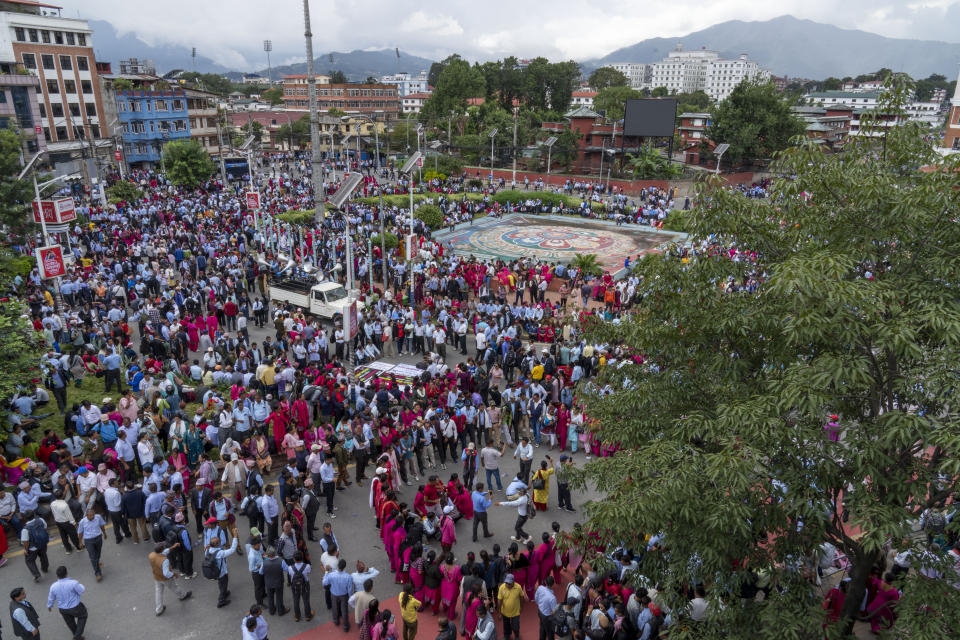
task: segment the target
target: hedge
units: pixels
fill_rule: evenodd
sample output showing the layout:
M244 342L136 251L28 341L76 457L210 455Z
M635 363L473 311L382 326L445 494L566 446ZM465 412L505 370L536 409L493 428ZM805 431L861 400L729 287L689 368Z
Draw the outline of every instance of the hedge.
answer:
M440 229L443 225L443 214L439 206L426 204L419 207L415 210L414 217L422 221L432 230Z
M384 245L387 250L391 250L397 248L399 245L399 239L396 234L389 233L385 233L384 239L385 237ZM379 234L374 234L371 238L371 242L373 246L381 246Z
M315 219L315 210L293 210L278 215L275 217L279 220L295 226L313 226Z

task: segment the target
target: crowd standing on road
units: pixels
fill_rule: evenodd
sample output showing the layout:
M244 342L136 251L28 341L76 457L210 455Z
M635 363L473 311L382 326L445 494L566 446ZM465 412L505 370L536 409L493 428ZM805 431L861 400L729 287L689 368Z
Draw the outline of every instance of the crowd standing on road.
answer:
M587 318L616 322L632 314L644 291L637 277L590 276L530 257L510 262L455 256L415 220L414 261L366 242L381 226L401 237L409 227L409 210L358 205L301 236L262 220L242 204L243 186L210 181L193 191L175 187L156 174L133 173L145 197L107 210L88 206L69 236L76 260L56 292L35 273L14 283L48 349L42 361L42 386L17 395L11 408L3 471L8 488L0 491L0 521L19 536L29 572L38 584L50 568L47 518L57 525L65 554L85 549L97 582L111 580L102 552L112 532L115 544L148 544L144 559L154 581L156 616L165 614L167 589L184 601L193 595L180 583L201 577L217 583L216 608L228 607L234 589L255 602L240 622L242 638L267 638L267 615L284 616L288 588L295 620L312 621L320 588L334 623L368 640L413 639L424 611L439 616L441 637L495 638L494 615L500 616L504 637L518 636L523 607L537 609L541 638L653 639L680 617L696 619L697 613L664 611L654 587L630 588L640 555L660 548L655 535L642 548L594 549L608 558L603 570L567 551L560 525L536 526L551 508L575 511L568 482L575 456L615 456L620 445L604 439L601 425L585 413L576 396L604 367L643 362L619 344L595 344L580 333ZM347 218L354 238L353 268L364 304L352 339L341 321L331 327L297 308L269 300L269 282L277 278L316 278L288 266L289 257L332 280L344 281ZM393 579L403 589L396 603L381 603L372 592L377 570L343 555L334 530L339 492L369 481L368 500ZM313 206L305 158L279 155L262 158L256 181L265 216ZM87 613L79 599L85 588L59 569L50 594L75 638L82 638ZM510 544L464 553L457 536L493 538L486 519L490 509L517 509ZM359 376L353 365L404 354L421 357L416 376ZM10 593L14 633L30 638L41 622L22 587ZM367 194L411 188L392 172L361 165ZM68 391L90 385L89 378L102 378L106 395L101 402L68 403ZM467 213L466 202L453 197L457 187L434 185L447 216ZM35 433L42 411L56 406L64 429ZM683 260L702 254L749 259L717 246L684 249ZM648 211L668 206L669 195L652 189L641 198ZM330 192L340 185L332 163L323 169ZM501 460L512 453L516 472L506 472ZM692 612L702 594L691 591ZM595 192L572 184L568 191ZM249 531L241 541L241 517ZM258 342L253 331L271 333Z

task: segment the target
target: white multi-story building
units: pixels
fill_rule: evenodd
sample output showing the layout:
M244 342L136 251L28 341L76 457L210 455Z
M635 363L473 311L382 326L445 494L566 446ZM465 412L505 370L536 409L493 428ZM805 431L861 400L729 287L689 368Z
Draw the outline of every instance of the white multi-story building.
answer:
M818 105L827 106L845 104L855 108L868 109L877 107L879 103L879 92L826 91L810 93L804 96L805 102L812 105Z
M409 95L421 93L431 93L427 81L427 71L422 71L417 75L412 77L409 73L403 72L393 75L386 75L381 78L381 84L392 84L398 86L398 93L401 98Z
M421 92L419 93L409 94L400 98L401 112L405 114L414 113L420 113L425 103L430 97L431 93Z
M733 60L722 59L717 52L704 49L699 50L685 51L679 43L676 50L669 53L667 58L652 65L650 88L664 87L671 93L689 93L700 90L704 91L712 100L721 100L727 97L738 84L745 80L770 78L769 72L761 68L758 63L749 60L746 53Z
M631 88L639 90L650 88L652 76L652 65L644 63L613 63L604 66L617 70L627 77Z

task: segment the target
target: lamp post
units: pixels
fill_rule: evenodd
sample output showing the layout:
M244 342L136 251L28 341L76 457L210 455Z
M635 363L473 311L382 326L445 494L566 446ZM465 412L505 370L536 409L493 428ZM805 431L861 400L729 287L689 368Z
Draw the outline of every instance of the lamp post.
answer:
M386 294L387 288L386 253L385 246L384 214L382 189L380 189L378 183L378 191L379 203L378 216L380 229L382 271L382 276L384 291ZM378 175L380 166L379 157L379 143L378 130L375 118L361 114L355 117L363 119L371 123L373 127L375 135L375 170ZM372 253L370 253L370 286L372 291ZM370 247L370 243L368 243L368 251L372 251Z
M714 153L717 158L717 165L715 171L715 175L719 175L720 165L721 159L724 154L729 148L730 145L726 143L721 143L715 148Z
M326 194L323 185L321 166L322 162L320 155L319 144L320 140L317 90L316 85L309 6L309 0L303 0L304 18L305 31L304 31L307 62L309 108L310 118L312 183L315 203L315 219L318 212L321 221L325 218L324 203Z
M415 306L414 293L413 245L414 239L414 216L413 203L412 176L413 168L420 163L423 155L418 151L406 161L400 171L401 174L406 174L410 183L410 225L409 229L410 247L407 257L409 272L409 302L412 310Z
M272 68L270 58L270 53L273 49L272 42L273 41L268 39L263 41L263 48L266 54L268 65L268 82L270 87L272 88Z
M494 154L494 139L498 132L498 128L495 127L487 134L490 139L491 146L490 165L490 185L492 189L493 183Z
M514 107L513 110L514 119L513 126L513 146L511 154L512 156L512 172L511 187L514 188L516 183L516 159L517 137L518 115L519 107Z
M557 141L557 137L551 136L544 141L544 145L548 147L548 163L547 167L548 185L549 188L549 178L551 167L551 159L552 147Z

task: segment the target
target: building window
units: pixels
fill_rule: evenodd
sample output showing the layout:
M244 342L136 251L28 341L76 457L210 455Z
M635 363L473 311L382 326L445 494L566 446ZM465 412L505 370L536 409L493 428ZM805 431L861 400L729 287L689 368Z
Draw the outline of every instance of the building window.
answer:
M29 42L35 43L39 42L39 35L37 29L28 29Z
M156 101L155 106L155 111L167 111L167 105L166 101Z
M59 86L56 80L47 80L46 82L47 90L48 94L59 94Z
M98 139L101 137L99 125L95 124L91 124L90 127L92 136L94 139Z
M70 56L64 55L59 56L60 60L60 65L62 70L72 70L72 60Z
M72 94L76 94L76 86L75 81L71 80L64 80L64 85L65 93Z
M174 100L173 103L173 110L177 111L181 111L184 110L184 105L182 100Z
M54 34L54 40L56 44L60 45L64 44L63 33L59 31L55 31Z
M26 69L37 69L35 54L24 53L22 56L23 64Z
M26 40L26 36L25 29L21 27L14 27L15 35L15 39L19 42L23 42Z
M86 38L85 34L77 34L77 42L79 46L86 46Z
M175 122L175 127L176 131L187 131L186 122L182 120L178 120L176 121Z
M77 56L76 60L77 64L77 69L80 71L89 71L89 67L88 58L85 56Z
M136 101L131 101L130 104L130 110L133 112L141 112L142 110L142 106L140 102Z
M67 130L65 126L57 126L55 129L56 137L58 141L63 140L67 140Z
M66 43L69 45L74 46L75 44L75 34L71 32L66 32Z
M42 119L46 118L46 109L45 104L42 103L37 106L39 106L39 110L40 116Z
M92 85L91 81L85 80L81 80L81 87L82 93L87 94L91 94L93 93L92 89Z
M75 117L79 117L81 114L79 104L73 103L69 103L69 109L71 116Z
M41 35L41 39L44 44L49 44L51 41L50 32L47 30L41 30L40 35Z
M127 110L127 102L123 100L117 102L118 110L120 112L126 112Z
M96 103L86 103L85 106L86 115L89 117L97 117Z
M55 66L54 57L49 54L42 54L41 57L42 64L44 69L49 70L55 70Z
M62 118L64 115L63 106L59 103L51 103L51 111L54 118Z

